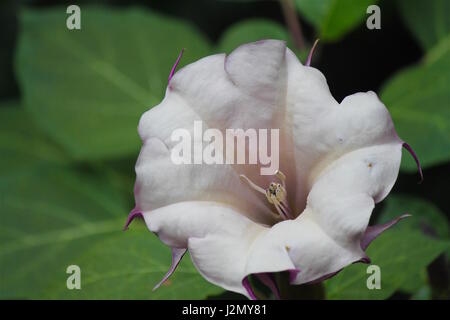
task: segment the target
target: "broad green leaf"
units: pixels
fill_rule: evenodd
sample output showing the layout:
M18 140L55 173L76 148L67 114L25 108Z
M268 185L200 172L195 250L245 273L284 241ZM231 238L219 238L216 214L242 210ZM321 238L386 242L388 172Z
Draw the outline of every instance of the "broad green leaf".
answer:
M59 274L48 291L48 298L81 299L203 299L210 295L222 293L223 289L207 283L199 274L191 262L188 253L183 259L173 276L167 280L157 291L152 291L153 286L157 283L167 271L171 263L170 252L155 236L142 228L135 228L125 232L121 232L97 242L94 246L89 248L77 258L77 263L83 272L82 290L66 290L66 274Z
M397 131L400 137L412 146L421 161L423 168L447 162L450 158L450 110L448 106L450 99L449 85L450 81L450 48L443 43L444 47L438 46L426 56L424 63L403 70L388 81L381 90L381 98L390 111ZM402 169L409 171L416 171L416 165L410 156L404 152L402 162Z
M43 10L24 10L20 18L21 32L17 50L16 69L27 107L39 125L68 150L71 155L78 159L94 159L115 157L137 153L140 144L136 128L142 113L162 100L170 71L181 49L185 47L185 54L181 60L180 67L210 53L209 43L192 26L186 23L137 8L118 10L108 8L83 6L81 14L81 30L67 30L66 25L67 11L62 7Z
M37 128L25 110L19 104L21 103L14 101L0 103L0 176L10 175L13 173L12 168L16 170L22 169L43 163L62 164L67 162L67 158L62 150L45 136L42 131Z
M432 239L425 236L419 232L408 230L389 230L384 233L369 246L367 253L372 260L371 264L378 265L381 271L381 289L375 289L369 290L367 287L367 280L370 275L367 272L367 265L359 263L347 267L334 277L326 281L327 297L330 299L385 299L391 296L395 291L403 286L408 281L422 281L419 279L411 278L411 275L416 275L430 263L440 254L449 247L449 243ZM409 223L405 219L399 223Z
M356 1L352 0L295 0L296 7L304 18L317 28L318 34L321 40L328 41L338 40L341 37L363 22L368 16L366 12L368 6L376 3L378 1L370 0L360 0Z
M30 298L34 299L51 298L116 299L204 298L211 294L217 294L223 290L208 283L198 274L187 256L167 286L152 293L152 288L166 272L170 264L170 253L167 247L163 244L138 221L133 224L131 230L123 233L122 229L129 206L128 201L101 176L80 171L71 171L53 166L45 169L41 167L33 173L19 175L12 181L0 178L0 212L1 216L0 249L0 298ZM67 276L66 270L69 265L78 265L81 269L81 290L67 290L66 285Z
M450 33L450 2L447 0L429 0L425 1L421 0L397 0L398 6L403 19L416 38L418 39L424 49L426 50L430 49L444 39L449 39Z
M413 230L423 232L430 232L440 239L444 239L449 240L449 229L447 219L443 212L431 202L416 197L405 195L392 195L386 200L386 204L378 218L377 223L384 223L389 221L406 212L412 215L406 223L399 223L395 228L401 230ZM407 281L399 288L401 291L414 293L413 299L420 299L424 297L427 292L428 282L426 269L424 268L421 270L417 270L416 274L410 276L411 281Z

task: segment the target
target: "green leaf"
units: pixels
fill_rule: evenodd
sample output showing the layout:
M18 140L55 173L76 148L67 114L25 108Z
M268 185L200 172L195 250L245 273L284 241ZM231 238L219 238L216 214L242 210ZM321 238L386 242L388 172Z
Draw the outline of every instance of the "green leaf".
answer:
M419 232L408 230L389 230L384 233L371 244L367 251L368 256L372 259L371 264L378 265L381 271L381 289L377 289L369 290L366 285L367 279L370 276L367 272L367 265L359 263L347 267L334 277L326 281L327 297L330 299L385 299L391 296L395 291L403 286L409 281L422 281L416 278L411 278L411 275L417 275L440 254L449 247L449 243L432 239L425 236ZM406 220L399 223L406 223L409 221Z
M295 0L296 7L306 20L316 27L321 40L328 41L335 41L360 24L368 17L366 11L368 6L376 3L378 1L370 0L360 0L356 1L352 0Z
M407 219L407 223L400 223L395 227L400 230L410 230L419 231L423 233L424 231L433 233L440 239L449 240L450 233L446 216L441 210L432 203L416 197L405 195L392 195L387 198L386 203L377 221L380 224L390 221L401 214L406 212L413 215ZM399 288L401 291L414 293L413 299L422 299L428 291L428 281L427 272L425 268L418 270L416 274L410 276L413 281L407 281Z
M418 231L429 230L436 234L436 236L442 239L449 239L450 237L449 228L446 216L441 210L432 203L414 196L402 195L390 195L387 199L384 207L378 218L377 223L382 224L394 219L404 213L410 213L412 216L408 218L408 223L400 223L395 227L398 229L413 229Z
M445 38L449 39L450 29L450 2L447 0L429 0L425 1L421 0L397 0L398 7L403 19L408 27L419 41L423 48L427 50L433 47Z
M208 42L189 24L136 8L121 10L84 6L81 15L81 30L67 30L66 25L67 11L62 7L43 10L24 10L20 17L21 31L16 62L16 67L26 106L41 127L78 159L93 159L114 157L137 153L140 143L136 129L141 113L162 101L170 71L181 49L186 48L180 67L208 54L210 50Z
M170 252L157 238L146 230L138 228L105 239L89 248L77 258L77 263L83 271L83 277L82 290L66 290L66 274L61 274L49 291L49 298L80 299L203 299L212 294L222 293L223 289L207 283L199 274L191 262L188 253L183 259L176 271L158 290L152 291L153 286L159 282L168 269L171 263ZM106 266L113 266L109 271ZM101 259L98 258L101 253Z
M29 298L34 299L57 298L69 299L73 298L94 299L148 299L171 298L199 299L224 291L206 282L195 270L187 255L168 285L152 293L152 288L163 276L170 265L170 250L137 221L132 226L131 230L123 233L122 229L129 206L128 201L101 176L78 171L72 171L52 166L17 176L13 181L5 181L2 176L0 180L0 212L1 216L0 249L0 298ZM70 265L78 265L81 269L81 290L67 290L66 285L67 275L66 268Z
M37 128L25 110L15 101L8 101L0 104L0 176L10 175L19 170L27 168L44 163L62 164L68 161L67 157L61 149L44 135L42 131ZM10 170L14 167L15 171Z
M381 90L381 98L390 111L399 136L412 146L419 158L423 168L447 162L450 157L450 110L447 105L450 100L450 92L447 87L450 82L450 51L445 42L441 44L427 54L424 63L403 70L388 81ZM416 165L410 156L404 152L402 164L402 169L408 171L416 171Z

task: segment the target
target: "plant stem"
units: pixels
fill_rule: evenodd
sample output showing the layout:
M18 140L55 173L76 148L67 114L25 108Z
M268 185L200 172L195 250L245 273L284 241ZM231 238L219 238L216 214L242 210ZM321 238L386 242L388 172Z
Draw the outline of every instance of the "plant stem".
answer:
M280 0L280 2L285 20L289 30L290 34L295 45L299 50L303 50L305 47L301 26L299 22L299 19L293 0Z

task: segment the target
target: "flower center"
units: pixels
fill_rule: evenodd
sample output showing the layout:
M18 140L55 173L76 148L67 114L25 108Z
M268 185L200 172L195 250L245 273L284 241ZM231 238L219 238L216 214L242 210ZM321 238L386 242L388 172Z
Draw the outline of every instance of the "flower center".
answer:
M277 212L277 217L280 217L284 220L293 219L287 200L287 194L285 182L286 178L284 174L278 170L274 175L279 179L281 183L273 182L270 183L268 188L264 189L254 183L248 178L244 175L240 175L241 178L246 181L251 188L260 193L265 195L268 202L274 206Z

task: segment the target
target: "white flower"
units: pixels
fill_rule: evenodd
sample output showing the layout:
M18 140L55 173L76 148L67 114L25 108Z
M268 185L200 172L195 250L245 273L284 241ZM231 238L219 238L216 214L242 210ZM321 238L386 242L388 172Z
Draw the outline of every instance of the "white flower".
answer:
M292 285L323 280L355 261L369 262L364 249L379 233L397 221L378 227L367 227L375 204L384 199L394 185L399 169L403 142L396 134L389 112L374 92L358 93L348 96L340 103L332 97L323 74L315 68L302 65L282 41L266 40L240 46L229 55L219 54L206 57L181 69L170 80L164 100L141 117L139 131L143 144L136 166L137 179L135 189L136 208L130 214L127 226L135 216L142 215L147 225L173 252L172 266L162 282L173 272L185 252L189 250L193 263L205 279L226 289L255 298L247 279L252 274L273 288L272 272L290 271ZM176 165L171 160L171 149L176 144L170 138L173 131L181 127L191 131L195 120L200 120L209 127L224 130L228 128L280 128L280 171L276 176L260 176L258 165ZM271 182L277 183L281 192L265 195Z

